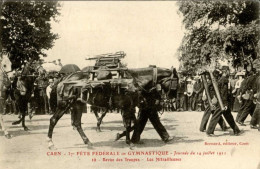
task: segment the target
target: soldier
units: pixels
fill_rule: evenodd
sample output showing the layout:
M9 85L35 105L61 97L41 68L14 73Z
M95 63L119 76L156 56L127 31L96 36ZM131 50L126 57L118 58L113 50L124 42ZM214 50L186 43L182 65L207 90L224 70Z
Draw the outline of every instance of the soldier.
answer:
M255 70L251 70L253 71L250 71L248 78L246 82L244 90L244 94L242 96L245 101L245 106L242 112L241 111L241 116L239 117L238 122L240 125L245 126L244 122L248 115L250 114L252 116L255 109L255 104L253 102L253 94L256 93L256 88L254 88L254 85L257 78L257 75L255 74Z
M256 59L253 63L254 68L256 68L257 74L257 78L255 82L254 87L256 89L256 93L254 95L254 99L253 101L256 105L256 107L253 114L252 118L250 122L250 127L253 129L257 129L257 127L259 132L260 130L260 59ZM258 123L258 128L257 126Z
M221 110L221 109L218 103L216 106L216 109L213 114L208 127L207 131L207 135L210 136L215 136L214 133L215 128L220 119L222 114L224 114L223 115L231 128L232 128L235 135L239 135L241 132L236 124L232 115L229 103L228 84L228 73L227 71L223 71L222 73L222 77L218 80L218 87L222 101L224 106L224 110Z
M231 101L230 106L231 104L231 109L233 112L234 108L232 107L234 107L236 92L235 88L236 82L239 80L235 79L235 74L233 71L231 74L230 72L229 85L230 100Z
M254 100L255 98L254 102L256 105L255 109L253 113L252 118L250 122L250 128L255 129L259 128L258 129L259 132L260 130L260 76L258 76L257 80L256 78L256 83L257 91L254 95ZM258 123L258 128L257 126Z
M204 103L205 101L205 109L201 122L200 126L200 130L201 132L205 132L206 131L206 127L211 114L213 114L215 109L213 108L215 107L210 107L210 106L207 100L205 93L204 92L203 99ZM214 88L211 80L210 79L209 74L207 74L206 77L207 82L208 86L209 92L210 97L213 104L217 104L217 100L215 94ZM227 129L226 123L225 122L222 116L219 119L218 123L223 131L226 131ZM215 72L214 74L216 74Z
M166 143L171 142L169 141L173 140L173 137L170 137L164 126L162 124L158 115L158 111L162 108L160 108L160 103L161 97L160 92L161 87L158 85L157 84L156 88L149 93L144 93L142 94L146 101L145 104L142 105L139 110L139 117L138 117L134 132L131 139L133 143L137 143L140 141L140 137L143 131L148 120L149 119L152 124L157 132L160 136L162 140Z
M191 104L192 111L201 111L201 94L203 90L203 84L201 82L199 78L199 76L195 76L194 78L195 82L193 86L193 90L194 94L192 100L192 106Z

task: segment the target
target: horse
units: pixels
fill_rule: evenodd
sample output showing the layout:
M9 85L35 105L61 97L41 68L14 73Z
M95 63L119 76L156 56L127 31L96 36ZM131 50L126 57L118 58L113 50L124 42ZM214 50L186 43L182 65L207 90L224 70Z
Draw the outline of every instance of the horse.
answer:
M134 82L142 96L141 96L143 99L140 107L141 109L148 106L151 107L155 108L155 106L147 104L147 100L151 99L153 90L158 90L158 85L161 89L161 98L160 102L157 107L161 109L163 108L164 101L161 99L172 100L177 97L178 82L179 80L176 69L172 67L170 71L170 69L153 67L149 67L147 68L129 69L127 70L127 74L133 78ZM128 130L130 131L125 131L121 133L117 133L115 140L116 141L125 136L130 137L128 136L127 136L131 131L135 129L135 125Z
M57 87L57 91L58 105L55 114L51 117L48 135L49 149L55 149L54 145L52 141L52 137L54 128L60 118L64 115L66 111L71 110L71 114L73 117L73 124L79 133L85 144L89 144L87 145L92 148L92 144L89 140L85 134L82 129L81 122L82 113L87 103L93 106L104 108L106 112L113 107L122 109L126 112L131 112L134 116L134 108L136 104L136 100L131 93L132 88L131 84L132 80L130 79L124 79L124 82L127 82L129 84L127 89L119 88L109 84L109 82L105 80L97 81L99 82L89 80L89 74L85 72L78 72L68 76L59 83ZM73 84L75 80L78 82L82 81L83 87L78 88ZM86 99L79 100L80 97L85 97ZM130 113L123 113L123 116L126 116ZM121 93L127 93L128 91L128 95L124 95ZM125 121L125 125L126 123L129 121Z
M1 53L0 62L0 126L4 132L5 137L8 139L10 139L12 137L7 130L4 123L3 115L5 107L5 102L7 98L6 91L6 90L10 84L10 81L8 77L7 72L10 72L12 70L11 66L12 64L10 60L9 59L8 55Z
M92 144L87 137L83 131L81 125L82 109L83 103L77 100L80 95L86 97L87 103L93 106L102 107L108 110L112 108L120 108L122 112L123 121L126 129L126 143L132 146L130 138L131 123L135 118L135 108L141 101L139 93L136 87L138 87L142 90L149 90L154 87L152 82L159 82L163 84L163 88L167 91L167 96L172 96L172 91L170 90L171 84L173 80L173 71L169 70L170 69L158 68L154 69L149 67L150 68L136 69L130 69L126 71L134 78L128 79L124 79L127 81L127 85L126 89L121 88L116 86L117 90L112 86L113 80L101 80L97 82L102 83L109 83L106 85L101 85L101 87L96 87L94 88L90 87L96 84L86 79L86 86L80 90L71 86L66 89L65 87L60 87L66 90L70 91L71 94L63 104L64 106L60 106L56 112L50 120L50 123L48 135L49 149L53 149L55 148L52 140L53 130L58 121L71 106L74 115L75 113L74 123L84 143L91 147L92 147ZM143 76L139 76L139 80L135 75L145 75ZM66 80L61 83L65 83ZM151 87L149 86L151 81ZM78 97L75 96L78 95Z
M91 147L91 143L88 139L83 131L81 124L81 120L82 112L84 109L86 105L82 102L78 100L77 99L74 95L76 95L78 91L79 90L73 89L73 81L88 80L90 76L88 72L79 72L71 73L71 74L61 77L56 83L53 87L52 90L51 98L49 98L55 101L56 102L52 102L49 104L54 104L56 105L51 105L51 107L56 107L54 111L55 111L53 115L50 119L50 123L49 127L48 136L47 140L49 144L49 149L56 149L52 141L52 136L54 128L57 123L62 116L69 110L71 111L72 120L73 124L72 125L76 128L83 140L85 144L87 144ZM69 83L72 82L72 84L66 84ZM81 112L80 114L76 112Z
M19 111L22 116L19 120L12 123L14 125L20 124L22 121L22 126L26 132L27 131L30 129L25 125L25 118L28 107L28 104L32 95L32 94L34 87L34 83L38 75L36 74L42 74L46 73L45 69L41 66L41 64L36 61L32 60L26 62L21 72L13 83L15 83L14 95L17 106Z

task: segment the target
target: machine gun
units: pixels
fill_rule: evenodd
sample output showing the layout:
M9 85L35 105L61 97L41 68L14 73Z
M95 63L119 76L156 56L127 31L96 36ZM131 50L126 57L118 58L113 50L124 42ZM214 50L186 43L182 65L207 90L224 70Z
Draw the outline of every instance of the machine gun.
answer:
M96 57L86 58L86 60L96 60L96 62L94 68L95 69L99 69L101 67L113 68L117 68L122 67L121 60L121 59L125 57L126 55L123 51L120 51L115 53L110 53L98 55L94 56Z
M206 96L210 107L211 111L215 110L215 108L210 97L208 85L206 79L206 74L205 76L206 72L204 71L200 73L200 74L203 84L205 91Z
M210 70L209 69L210 78L211 78L215 93L216 93L216 96L221 110L224 111L225 109L222 99L220 95L220 94L219 90L218 85L212 71Z
M211 109L212 111L214 108L214 106L212 102L210 97L209 92L208 86L206 80L205 73L208 72L215 92L218 102L219 105L221 110L224 111L225 109L222 99L220 95L220 94L217 82L213 74L212 70L209 69L208 71L204 71L200 73L203 83L205 90L206 96Z

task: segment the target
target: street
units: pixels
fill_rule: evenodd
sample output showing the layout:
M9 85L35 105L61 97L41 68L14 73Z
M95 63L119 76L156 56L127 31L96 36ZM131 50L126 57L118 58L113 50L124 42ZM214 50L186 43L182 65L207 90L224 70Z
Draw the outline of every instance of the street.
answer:
M154 129L149 121L141 137L143 144L137 144L134 150L130 150L128 146L123 138L115 142L114 140L117 133L124 130L121 115L118 113L108 113L105 118L101 126L102 132L97 133L95 129L96 123L96 119L93 113L84 113L82 119L83 130L93 144L93 148L91 149L84 145L77 131L72 128L69 114L65 114L58 123L54 129L53 140L57 150L53 151L48 149L47 137L50 115L36 115L30 120L26 116L26 123L31 131L23 131L21 125L13 126L10 124L17 119L17 115L5 115L4 120L14 138L6 140L1 130L0 137L0 169L46 169L51 168L60 169L70 168L78 169L82 168L86 169L90 168L111 168L115 169L130 168L151 168L158 169L163 168L198 169L207 169L222 168L223 165L225 169L259 169L260 165L260 139L258 130L250 129L249 124L250 116L246 121L247 126L238 126L244 133L238 137L233 135L232 128L224 132L217 126L215 133L218 137L207 137L206 134L199 131L199 126L203 112L165 112L161 117L161 121L171 136L175 136L176 140L169 144L164 143ZM237 113L233 113L234 117Z

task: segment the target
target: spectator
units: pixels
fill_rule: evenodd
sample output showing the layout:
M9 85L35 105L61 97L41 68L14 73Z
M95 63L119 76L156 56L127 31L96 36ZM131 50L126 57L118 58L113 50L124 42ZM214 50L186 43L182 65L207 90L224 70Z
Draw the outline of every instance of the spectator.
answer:
M48 105L50 112L51 115L52 113L52 111L50 107L50 99L52 88L54 84L54 80L52 79L53 78L49 79L49 84L46 89L46 93L48 100Z

